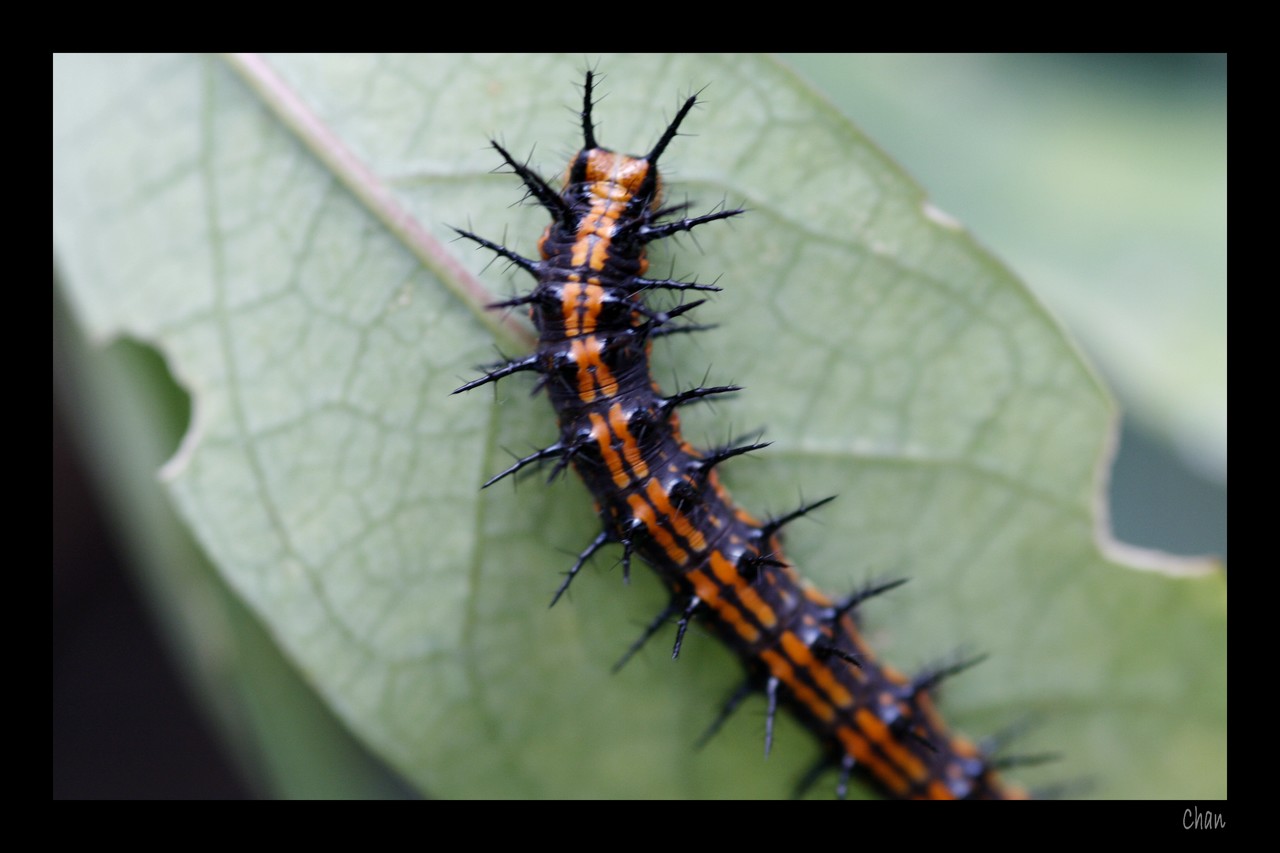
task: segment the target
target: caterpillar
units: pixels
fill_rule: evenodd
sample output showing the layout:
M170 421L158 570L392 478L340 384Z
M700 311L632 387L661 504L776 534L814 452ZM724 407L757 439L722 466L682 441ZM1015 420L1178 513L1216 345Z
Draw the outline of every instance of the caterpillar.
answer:
M767 704L763 747L770 752L778 707L787 708L820 740L823 758L802 786L833 766L839 774L835 793L844 797L854 773L889 798L1004 799L1028 797L1027 791L1003 781L998 771L1017 759L1000 760L947 728L931 697L938 682L977 661L958 661L910 677L879 661L859 630L857 609L867 600L903 582L874 583L843 598L830 597L806 581L781 547L781 528L833 499L811 502L778 517L761 520L734 503L715 470L723 462L768 446L759 440L699 452L681 437L679 408L743 389L736 385L696 386L667 396L651 377L649 354L655 337L705 328L677 321L704 300L682 301L687 294L721 290L715 285L647 276L647 244L745 212L727 207L687 217L688 203L666 206L658 163L699 98L688 96L647 155L624 155L597 144L593 116L594 74L585 77L581 114L583 147L570 161L559 192L495 140L490 144L551 219L539 241L537 261L462 228L456 232L536 278L533 291L488 306L500 310L527 307L539 336L535 352L499 364L454 391L455 395L522 372L535 373L558 418L559 439L491 477L484 488L534 465L552 463L552 480L572 466L593 496L603 529L578 556L551 600L554 606L589 559L608 545L621 545L624 579L636 555L654 570L671 592L671 600L623 655L619 667L672 619L677 623L672 658L678 656L690 620L697 620L739 656L748 675L709 728L711 735L750 694L763 691ZM661 291L679 294L681 304L663 311L646 303L646 296Z

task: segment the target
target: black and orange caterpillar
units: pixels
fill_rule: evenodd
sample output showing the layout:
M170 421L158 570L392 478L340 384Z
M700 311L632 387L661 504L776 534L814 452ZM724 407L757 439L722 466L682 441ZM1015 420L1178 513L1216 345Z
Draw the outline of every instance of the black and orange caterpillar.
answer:
M860 602L901 582L874 585L843 599L832 599L806 582L781 550L779 530L790 521L826 503L830 497L764 523L735 505L714 470L727 459L765 446L761 442L700 452L683 440L676 410L682 405L740 389L736 386L696 387L666 397L650 377L649 353L653 337L699 327L672 323L702 300L664 311L647 306L642 298L651 291L715 291L716 286L647 277L646 245L706 223L741 215L741 209L722 209L697 217L666 219L687 206L663 207L663 190L656 164L698 98L689 96L648 155L629 156L598 146L593 128L593 74L587 72L581 117L585 146L571 161L560 193L496 142L491 144L553 219L538 242L541 260L532 260L465 230L458 233L514 263L538 280L532 292L489 307L528 306L540 339L534 353L499 365L453 393L466 391L519 372L537 372L558 415L560 439L513 464L485 486L532 464L555 460L553 477L571 463L591 491L604 529L579 556L551 602L557 601L586 561L608 543L621 544L624 572L638 554L672 590L672 599L623 658L622 663L673 617L678 624L673 655L677 655L689 620L697 618L742 658L749 676L712 726L712 732L754 690L763 690L768 704L764 747L769 751L777 705L787 706L822 742L824 759L815 772L834 764L840 771L838 794L844 796L851 773L862 774L887 796L902 798L1022 798L1027 793L1000 780L996 762L970 741L950 733L935 710L930 691L941 679L968 664L956 664L909 677L878 661L859 632L854 613Z

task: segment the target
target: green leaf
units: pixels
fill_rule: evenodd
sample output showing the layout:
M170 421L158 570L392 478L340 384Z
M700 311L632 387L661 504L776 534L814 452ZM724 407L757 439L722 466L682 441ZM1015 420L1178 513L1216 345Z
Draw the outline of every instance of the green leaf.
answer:
M1128 425L1173 450L1205 479L1226 483L1227 186L1226 55L1017 55L805 54L788 58L921 182L940 205L963 221L1031 284L1112 386Z
M230 588L248 605L327 707L366 745L425 794L448 797L782 797L817 751L798 725L783 725L768 763L762 757L763 703L749 703L702 752L691 747L739 676L737 663L707 636L690 636L677 663L657 639L616 676L609 668L665 599L655 579L640 571L627 588L603 553L554 610L546 607L564 569L598 529L585 491L576 481L477 488L509 458L553 439L552 412L518 377L458 398L449 393L494 353L527 346L527 329L481 309L486 299L529 287L526 277L455 241L449 225L468 227L531 255L546 214L532 206L512 207L522 190L485 142L494 134L551 178L576 146L581 57L58 57L55 62L54 249L77 320L92 342L128 335L157 349L193 401L190 429L161 476L183 520ZM1125 550L1107 541L1101 500L1116 415L1108 397L1037 300L841 115L774 61L756 58L642 56L600 58L599 138L613 148L645 151L685 95L711 84L663 163L674 201L747 206L749 214L656 253L653 269L719 280L725 290L696 315L719 329L655 346L654 375L666 389L708 378L747 385L745 393L686 417L686 435L703 445L765 425L774 446L729 468L724 478L742 504L761 514L838 492L817 522L791 528L788 550L817 585L838 592L874 576L909 575L913 582L868 610L868 631L886 659L907 670L963 647L991 653L986 663L948 685L941 707L956 726L977 736L1034 716L1020 751L1062 753L1063 763L1016 774L1031 785L1088 778L1094 796L1225 796L1225 577L1210 566Z

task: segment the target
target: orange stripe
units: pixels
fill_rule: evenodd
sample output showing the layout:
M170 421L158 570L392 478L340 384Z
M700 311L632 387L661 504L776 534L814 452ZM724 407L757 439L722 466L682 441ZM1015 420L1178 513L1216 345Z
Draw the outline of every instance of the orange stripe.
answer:
M870 709L863 707L854 712L855 719L863 733L876 744L890 761L911 779L919 781L928 777L928 771L924 764L904 747L902 743L891 733L887 725Z
M632 473L632 479L639 480L649 478L649 469L644 459L639 446L634 437L630 432L628 420L620 403L614 403L609 410L609 424L615 437L621 440L627 467Z
M910 786L906 779L891 765L886 762L873 750L865 739L854 728L847 726L840 726L836 733L838 738L844 745L847 752L854 756L856 762L862 765L872 772L890 792L899 797L905 796Z
M834 708L806 684L798 680L794 668L784 656L773 650L767 649L760 652L760 657L768 666L773 675L786 684L796 698L800 701L819 719L828 723L834 721L836 716Z
M722 599L718 585L700 569L689 572L687 578L694 588L695 594L709 606L716 610L719 616L734 629L734 631L748 643L754 643L760 638L760 632L743 615L739 609Z
M656 477L650 479L646 488L646 493L650 501L662 517L673 527L674 531L692 545L694 545L688 533L695 532L692 526L684 515L674 508L670 501L670 496ZM695 545L696 550L702 549Z
M829 667L814 658L812 651L794 632L786 631L781 638L782 649L792 660L808 669L811 676L825 693L832 703L842 708L850 707L853 703L853 697L836 679Z
M777 615L771 606L761 598L757 591L748 584L744 583L738 591L739 597L744 607L752 613L758 621L767 629L771 629L777 625Z
M579 285L578 301L581 303L575 307L575 316L579 318L577 325L580 334L594 334L598 328L598 319L602 305L603 289L591 283L584 285ZM577 280L576 273L573 279Z
M936 800L954 800L955 796L949 787L940 780L932 780L927 787L928 798Z
M599 414L592 412L588 414L592 426L592 435L595 440L604 461L616 486L621 489L627 486L630 482L621 460L613 449L609 427Z
M688 562L689 556L687 552L677 544L675 540L667 530L659 524L653 509L641 495L632 494L627 497L627 501L631 508L633 517L643 522L655 540L661 545L668 556L678 566L683 566Z
M570 353L577 370L579 398L585 403L590 403L599 398L608 398L617 392L617 382L609 369L600 358L602 344L598 337L588 336L570 340Z
M710 565L717 578L725 585L733 588L742 604L764 628L770 629L777 625L777 616L772 607L759 596L737 569L736 565L729 561L718 549L710 555Z
M700 530L693 526L685 515L674 508L667 493L656 478L650 480L647 490L650 499L663 515L668 518L676 533L686 540L692 549L699 552L704 551L707 547L707 543Z
M583 333L579 319L578 299L582 291L580 286L574 283L566 283L562 293L562 318L566 337L578 337Z

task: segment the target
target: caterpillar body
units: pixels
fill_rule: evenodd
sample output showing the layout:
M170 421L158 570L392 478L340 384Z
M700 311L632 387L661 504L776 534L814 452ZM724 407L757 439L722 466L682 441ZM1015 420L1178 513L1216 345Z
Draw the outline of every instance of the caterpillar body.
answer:
M736 505L716 475L719 464L767 445L757 442L700 451L683 440L678 413L679 407L741 389L734 385L694 387L667 396L652 379L648 357L654 337L700 328L676 322L702 300L663 310L648 306L645 297L660 290L684 294L720 290L713 285L647 276L646 245L745 211L723 208L700 216L684 217L686 205L665 207L658 162L698 98L689 96L651 150L641 157L622 154L598 145L593 124L593 73L587 72L581 116L584 144L569 164L560 193L495 141L492 145L550 217L535 261L464 229L457 233L505 258L537 280L533 291L490 307L527 307L540 338L534 352L499 365L453 392L467 391L520 372L536 373L558 417L559 439L494 476L486 486L535 464L554 462L552 477L571 465L593 495L603 529L578 557L553 599L554 605L586 562L608 544L621 545L624 573L635 555L651 567L671 591L671 601L625 654L620 664L673 618L677 625L673 656L678 655L689 621L698 620L741 658L748 676L711 728L712 732L751 692L763 691L767 702L765 750L770 750L778 706L788 708L822 744L822 762L808 779L833 766L839 771L837 793L844 796L851 775L859 774L886 796L898 798L1025 798L1026 792L1001 780L999 762L974 743L949 731L935 708L932 693L939 681L970 664L970 660L908 676L881 662L858 629L857 608L868 598L901 582L875 584L842 598L830 597L807 582L782 550L780 528L831 499L805 505L781 517L762 520Z

